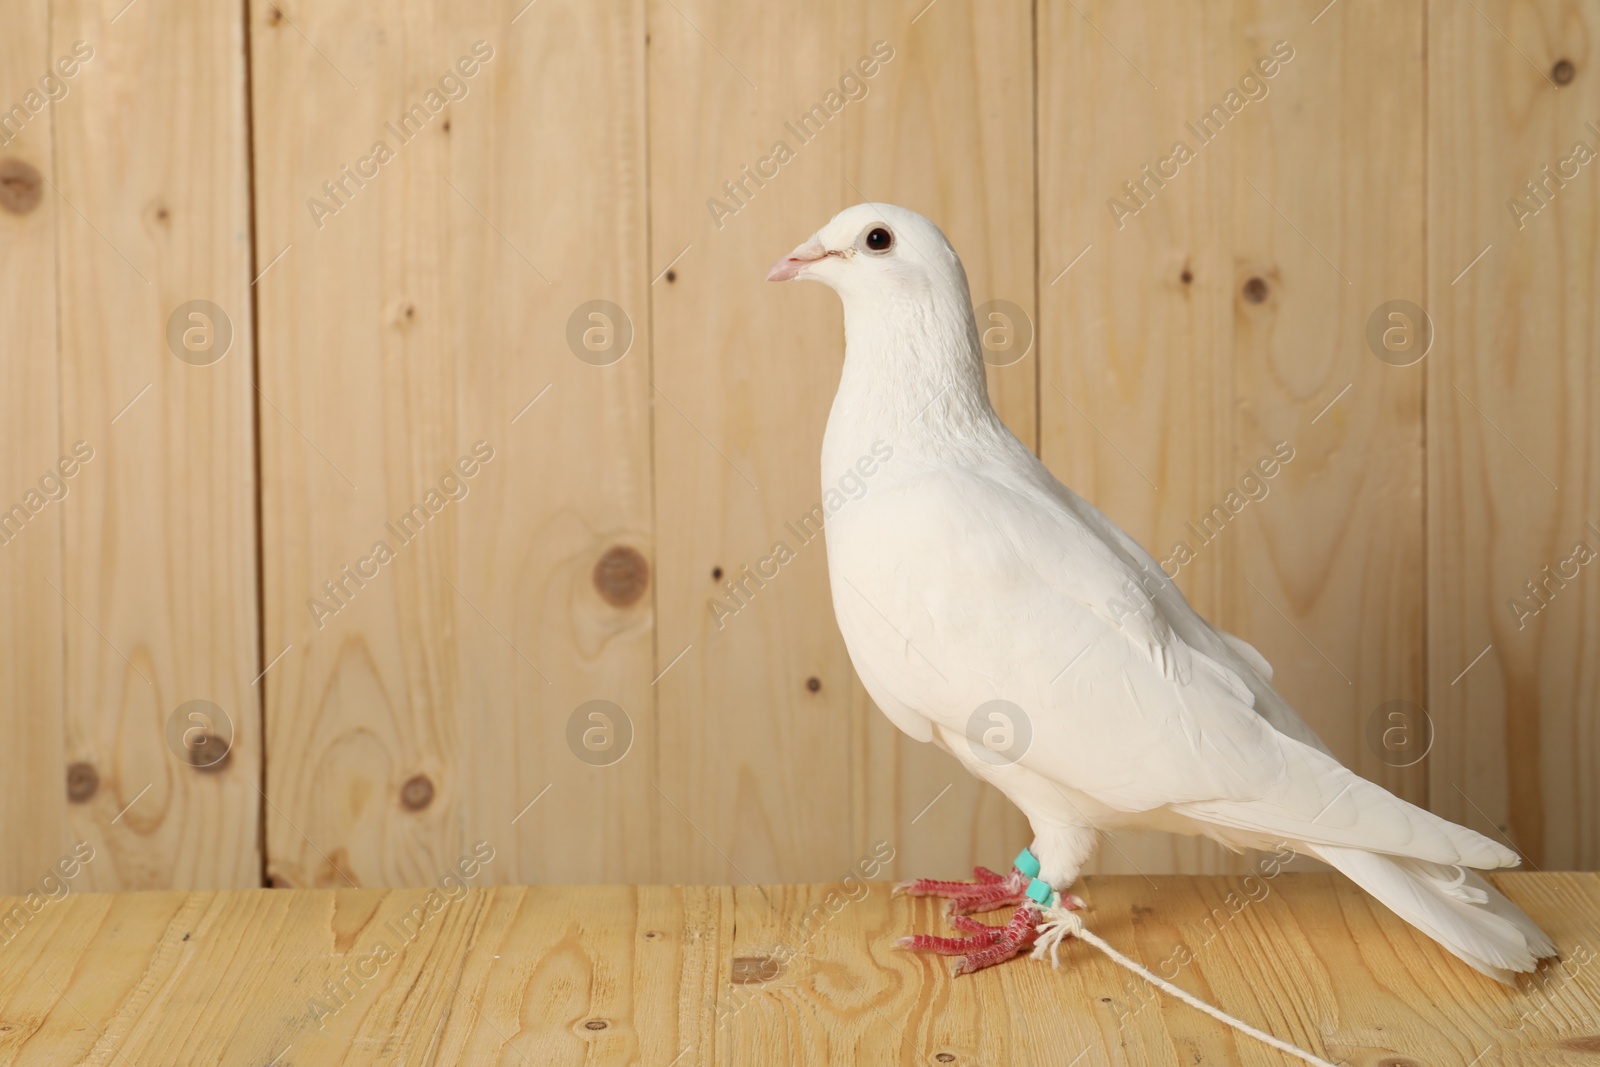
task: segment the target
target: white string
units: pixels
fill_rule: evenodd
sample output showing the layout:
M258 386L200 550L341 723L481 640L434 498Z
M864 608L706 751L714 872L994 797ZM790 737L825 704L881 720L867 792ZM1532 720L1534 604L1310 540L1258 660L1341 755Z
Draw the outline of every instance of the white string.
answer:
M1080 917L1073 911L1054 904L1043 911L1044 921L1037 927L1038 935L1032 954L1032 959L1043 960L1048 954L1053 966L1059 967L1059 944L1068 937L1076 937L1098 949L1113 961L1145 979L1158 988L1221 1022L1270 1046L1318 1067L1338 1067L1328 1061L1251 1026L1208 1004L1155 974L1123 954L1085 927Z

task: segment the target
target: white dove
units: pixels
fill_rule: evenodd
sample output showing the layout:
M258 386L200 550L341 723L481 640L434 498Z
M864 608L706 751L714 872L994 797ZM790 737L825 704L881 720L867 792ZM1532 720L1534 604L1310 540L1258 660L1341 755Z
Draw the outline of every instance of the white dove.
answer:
M958 974L1006 960L1033 943L1041 916L1033 900L1070 887L1105 829L1140 828L1204 835L1232 849L1292 849L1330 864L1475 969L1505 982L1556 950L1534 922L1472 869L1515 866L1514 851L1406 802L1341 765L1270 684L1271 667L1253 647L1202 619L1148 553L1105 515L1065 486L1003 425L990 404L965 270L942 232L906 208L865 203L843 211L771 269L768 280L808 279L828 284L842 298L847 354L822 446L822 484L835 486L865 457L890 452L862 497L828 517L825 533L833 603L848 652L869 694L894 724L916 740L934 743L1005 794L1028 817L1035 837L1014 870L1003 876L979 868L975 883L918 881L902 887L915 894L946 896L965 938L907 937L907 947L960 956ZM1011 922L994 928L960 913L1017 903Z

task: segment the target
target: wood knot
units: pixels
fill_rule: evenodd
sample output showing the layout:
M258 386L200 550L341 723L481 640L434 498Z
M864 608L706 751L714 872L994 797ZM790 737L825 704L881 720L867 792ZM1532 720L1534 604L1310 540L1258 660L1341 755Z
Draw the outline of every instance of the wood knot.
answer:
M417 774L408 779L401 787L400 796L402 806L410 811L420 811L429 806L434 798L435 790L431 780L424 774Z
M1269 288L1265 280L1258 276L1253 276L1244 283L1241 292L1244 299L1249 302L1258 304L1262 303L1268 298Z
M646 590L649 579L649 564L643 555L632 547L619 545L608 549L597 562L593 571L592 580L602 599L614 607L627 607L638 601Z
M80 761L69 764L67 770L67 795L70 802L83 803L92 798L98 790L99 782L97 771L91 763Z
M284 15L276 6L270 9L267 18L268 24L274 26L279 25L284 19Z
M607 1029L609 1025L608 1021L601 1019L590 1019L584 1023L584 1027L588 1030L593 1031L601 1031Z
M677 276L674 269L669 269L665 275L665 280L670 284L676 281Z
M940 1052L935 1055L934 1059L940 1063L951 1063L955 1062L957 1058L955 1054L948 1052Z
M30 213L37 207L42 196L42 179L40 173L32 164L20 159L7 158L0 161L0 207L11 214L22 215Z
M1567 85L1574 79L1576 72L1575 64L1564 58L1557 61L1552 68L1551 75L1553 81L1559 86Z
M711 572L711 576L714 581L720 581L723 576L723 569L719 566L714 566Z
M805 684L808 691L814 693L820 691L821 687L821 682L817 677L813 676L808 678Z
M194 769L204 772L218 772L226 768L231 759L231 746L229 741L210 732L201 731L191 735L185 734L182 752L185 761Z
M646 940L654 941L663 938L663 932L652 930L644 932L642 936Z
M756 984L770 981L778 977L782 969L781 964L776 959L764 957L736 957L731 962L730 981L734 984Z

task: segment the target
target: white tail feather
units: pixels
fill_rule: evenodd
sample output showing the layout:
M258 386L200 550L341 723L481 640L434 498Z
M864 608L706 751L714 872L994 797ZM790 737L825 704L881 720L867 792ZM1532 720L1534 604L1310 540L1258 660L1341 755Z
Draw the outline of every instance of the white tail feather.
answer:
M1401 917L1478 971L1510 985L1515 973L1534 971L1540 959L1556 954L1555 945L1524 912L1475 872L1466 869L1407 858L1323 845L1306 845L1303 850L1334 866Z

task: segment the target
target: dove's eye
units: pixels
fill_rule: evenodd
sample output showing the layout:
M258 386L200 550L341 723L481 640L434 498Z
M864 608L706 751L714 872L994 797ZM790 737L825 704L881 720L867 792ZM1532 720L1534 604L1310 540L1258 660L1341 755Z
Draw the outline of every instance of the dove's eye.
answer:
M893 236L887 228L881 226L872 228L866 235L865 242L867 249L873 252L880 253L887 252L893 246Z

